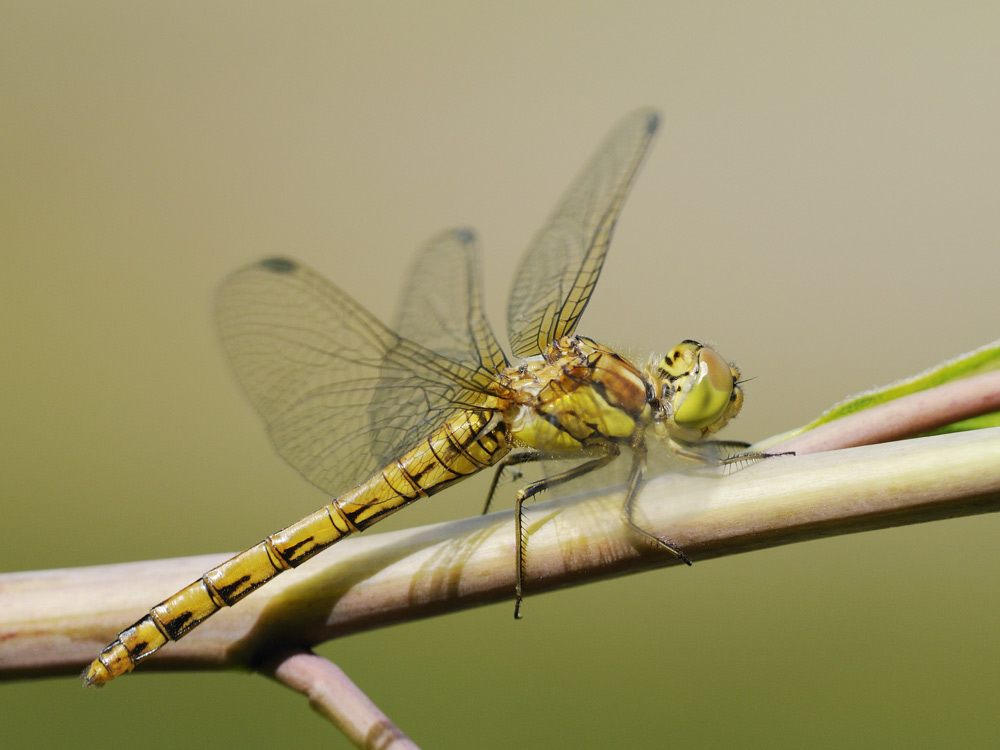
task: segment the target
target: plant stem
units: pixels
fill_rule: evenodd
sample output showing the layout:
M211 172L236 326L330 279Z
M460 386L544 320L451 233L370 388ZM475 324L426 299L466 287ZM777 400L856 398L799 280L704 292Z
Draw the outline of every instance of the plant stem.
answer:
M649 530L682 548L695 561L812 538L1000 510L1000 428L758 462L724 477L713 471L666 475L649 481L640 500L639 513ZM345 634L496 601L512 601L514 584L514 526L510 511L426 527L348 539L297 570L286 573L232 609L227 609L141 664L140 670L254 668L291 644L315 644ZM140 617L150 606L228 556L217 555L83 568L0 575L0 680L76 674L124 625ZM581 498L564 498L530 507L526 595L611 576L676 564L675 559L637 540L620 521L620 495L613 490Z

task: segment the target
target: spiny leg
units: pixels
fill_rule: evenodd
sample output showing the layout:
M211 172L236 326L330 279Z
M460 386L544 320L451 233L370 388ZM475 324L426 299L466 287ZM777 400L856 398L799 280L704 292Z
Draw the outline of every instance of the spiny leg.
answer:
M736 441L708 441L689 445L675 441L673 448L677 455L703 464L727 466L781 456L794 455L794 452L773 453L744 451L749 447L748 443ZM643 443L633 446L634 458L625 501L622 508L622 517L626 524L639 535L672 554L688 565L692 565L691 560L678 548L644 529L634 521L633 514L639 487L645 469L646 457L646 449ZM722 458L707 452L711 449L725 449L734 451L733 455Z
M497 489L504 473L508 468L522 464L541 461L551 457L538 451L523 451L516 453L512 453L503 457L497 465L489 490L482 514L484 515L488 513ZM518 478L521 474L515 470L513 472L514 478Z
M795 451L773 453L754 451L756 452L743 452L720 460L720 464L724 466L730 466L736 464L754 462L765 459L786 456L795 456Z
M735 464L750 463L769 458L784 456L795 455L794 452L787 452L771 453L759 451L746 451L750 447L749 443L737 441L710 440L691 444L674 441L673 448L678 455L708 465L730 466Z
M644 442L640 444L633 446L633 463L626 492L626 498L622 508L622 517L629 528L645 539L651 542L656 546L669 552L689 566L693 563L681 550L639 526L633 519L633 512L639 488L646 466L646 448Z
M727 474L743 469L759 461L772 458L787 456L794 456L795 452L784 452L772 453L757 451L744 451L734 453L723 458L716 458L717 465L724 467ZM729 448L731 443L719 443L724 447ZM738 446L743 448L750 447L745 444L739 443Z
M604 448L607 452L603 455L575 466L558 474L540 480L527 485L517 492L515 499L515 524L517 544L516 585L515 619L520 619L520 608L523 596L523 573L526 551L526 538L523 526L522 506L526 500L540 492L592 472L606 465L619 455L618 447L612 444ZM522 454L535 457L517 461L518 464L552 457L538 453Z
M751 463L780 454L771 454L757 451L749 453L746 449L750 447L748 443L740 441L729 441L713 440L705 442L705 446L709 447L715 451L714 457L706 456L702 459L723 466L729 467Z

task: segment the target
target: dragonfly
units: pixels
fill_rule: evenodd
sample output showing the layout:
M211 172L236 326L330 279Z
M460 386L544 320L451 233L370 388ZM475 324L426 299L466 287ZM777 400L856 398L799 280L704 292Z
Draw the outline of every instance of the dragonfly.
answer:
M638 110L617 125L575 179L518 264L509 300L507 324L512 357L506 356L484 315L479 247L474 233L463 228L439 235L418 254L392 327L386 326L330 281L298 262L284 258L268 258L233 273L220 289L216 310L222 342L238 378L262 418L276 450L308 480L334 497L328 504L228 560L150 610L100 653L83 675L87 685L101 685L129 671L167 643L179 639L223 607L231 606L275 577L420 498L431 495L489 467L497 467L486 507L503 473L519 475L518 464L541 461L569 467L521 487L515 498L515 619L520 616L527 542L521 506L532 496L630 456L621 518L637 535L691 565L683 550L643 529L632 516L647 463L647 434L678 456L702 464L729 463L745 445L711 438L740 411L743 401L739 370L711 348L689 339L641 366L575 331L599 277L622 206L660 123L654 110ZM737 460L754 459L758 454L738 453Z

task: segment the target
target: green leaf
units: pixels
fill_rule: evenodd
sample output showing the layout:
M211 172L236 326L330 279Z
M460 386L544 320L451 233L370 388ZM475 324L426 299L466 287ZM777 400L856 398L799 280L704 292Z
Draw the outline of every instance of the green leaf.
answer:
M920 373L885 386L862 392L844 400L824 412L815 420L803 426L766 441L770 445L811 430L819 426L907 395L939 386L952 381L995 370L1000 369L1000 339L979 348L943 362ZM935 430L931 434L966 431L985 427L1000 426L1000 412L963 420Z

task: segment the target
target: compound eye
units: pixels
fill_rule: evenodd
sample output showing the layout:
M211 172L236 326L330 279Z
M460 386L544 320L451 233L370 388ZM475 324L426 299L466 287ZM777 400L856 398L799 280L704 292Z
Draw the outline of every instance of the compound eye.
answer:
M698 351L696 366L692 368L689 375L679 379L677 397L673 415L674 420L679 426L697 429L702 429L716 422L726 410L731 400L734 388L733 372L728 364L720 355L710 348L703 347Z

